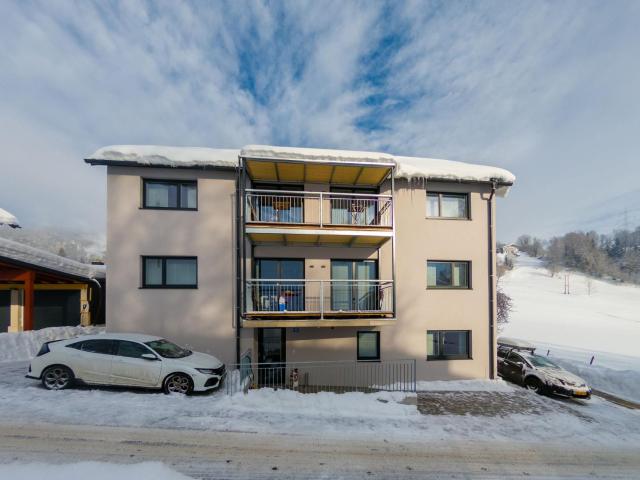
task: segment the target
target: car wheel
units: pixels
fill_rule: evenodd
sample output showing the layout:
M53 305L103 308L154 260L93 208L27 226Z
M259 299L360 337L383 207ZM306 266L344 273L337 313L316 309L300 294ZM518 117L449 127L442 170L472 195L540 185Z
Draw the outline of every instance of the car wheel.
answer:
M49 367L42 373L42 383L45 388L49 390L60 390L68 388L73 383L74 377L72 371L64 366L58 365Z
M193 389L193 384L191 379L188 375L181 373L176 373L168 376L164 383L163 390L165 394L177 393L187 395L191 393Z
M525 380L525 387L530 390L538 394L542 394L543 392L543 386L542 382L538 379L534 377L530 377L526 379Z

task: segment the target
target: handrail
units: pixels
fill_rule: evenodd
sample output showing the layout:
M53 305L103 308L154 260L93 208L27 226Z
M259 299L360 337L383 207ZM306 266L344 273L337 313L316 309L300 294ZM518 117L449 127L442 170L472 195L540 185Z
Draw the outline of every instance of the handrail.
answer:
M356 283L360 282L381 283L393 283L393 280L361 279L356 280L344 279L265 279L253 278L245 280L248 282L279 282L283 283L304 282L347 282Z

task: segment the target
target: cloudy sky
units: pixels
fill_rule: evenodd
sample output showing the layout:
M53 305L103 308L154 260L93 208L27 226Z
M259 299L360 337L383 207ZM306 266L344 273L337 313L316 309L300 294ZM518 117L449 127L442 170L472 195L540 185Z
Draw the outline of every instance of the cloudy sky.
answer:
M575 228L607 229L640 223L640 1L531 1L433 2L321 1L141 2L4 1L0 3L0 206L16 214L26 226L62 225L76 229L105 231L105 169L85 165L81 159L102 145L131 143L222 147L231 148L251 143L388 151L395 154L426 156L497 165L512 170L519 178L509 197L498 204L499 239L510 240L525 231L545 236Z

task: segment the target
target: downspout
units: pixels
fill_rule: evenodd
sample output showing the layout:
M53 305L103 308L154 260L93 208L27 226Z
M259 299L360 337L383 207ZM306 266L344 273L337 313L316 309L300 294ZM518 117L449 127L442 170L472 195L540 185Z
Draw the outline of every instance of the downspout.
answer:
M488 278L489 312L489 379L495 379L495 365L494 358L495 354L494 337L495 333L494 296L494 282L495 280L494 265L493 231L494 227L493 214L493 201L497 187L497 179L491 178L491 192L488 201Z
M241 335L240 330L241 326L241 303L242 299L241 292L242 285L241 274L241 251L240 242L244 239L241 239L241 201L240 197L241 193L241 171L242 165L239 157L239 166L236 177L236 213L235 217L236 231L236 253L236 294L235 317L236 334L235 338L236 364L240 365L240 359Z

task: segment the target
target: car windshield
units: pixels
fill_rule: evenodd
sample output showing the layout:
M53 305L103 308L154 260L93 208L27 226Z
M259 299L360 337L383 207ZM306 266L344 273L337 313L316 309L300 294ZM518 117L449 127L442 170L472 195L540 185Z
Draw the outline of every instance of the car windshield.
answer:
M186 349L164 339L147 342L146 341L146 345L153 349L156 352L163 357L168 358L183 358L188 356L192 354L191 350Z
M561 368L553 362L542 356L536 355L526 355L525 358L535 367L544 367Z

